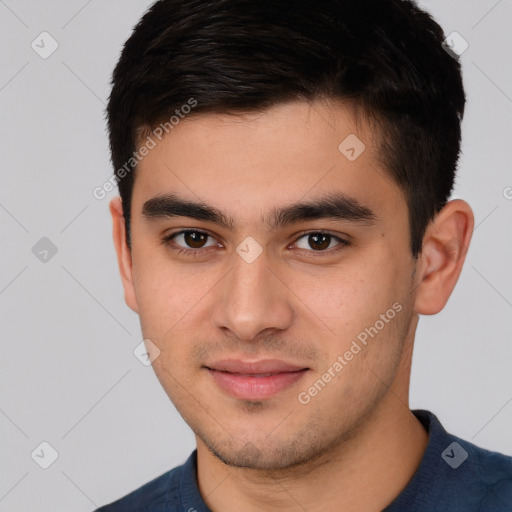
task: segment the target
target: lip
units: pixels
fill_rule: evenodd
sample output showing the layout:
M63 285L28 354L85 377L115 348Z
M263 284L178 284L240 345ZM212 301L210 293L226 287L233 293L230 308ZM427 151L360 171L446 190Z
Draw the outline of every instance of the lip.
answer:
M235 398L246 400L260 400L269 398L298 382L310 368L292 364L279 360L265 360L250 362L232 359L214 362L206 366L215 383L226 393Z
M207 368L218 371L241 374L255 374L278 373L291 372L304 369L306 367L283 362L285 361L274 359L269 359L257 361L244 361L237 359L225 359L206 365Z

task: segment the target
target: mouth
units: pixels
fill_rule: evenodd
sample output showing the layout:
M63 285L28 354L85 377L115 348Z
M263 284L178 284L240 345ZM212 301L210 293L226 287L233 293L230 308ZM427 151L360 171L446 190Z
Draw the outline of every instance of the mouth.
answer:
M235 398L243 400L259 400L268 399L298 382L310 369L276 360L266 360L255 362L246 362L234 359L221 361L205 366L215 383L222 391Z

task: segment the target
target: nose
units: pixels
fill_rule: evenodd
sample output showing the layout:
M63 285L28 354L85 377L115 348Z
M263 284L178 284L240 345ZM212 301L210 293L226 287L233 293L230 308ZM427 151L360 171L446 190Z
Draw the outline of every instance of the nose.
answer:
M240 340L249 341L257 339L261 332L267 330L274 331L287 329L292 324L294 312L291 302L291 293L288 289L276 276L276 271L270 267L265 251L254 261L248 263L236 254L233 268L222 281L223 285L218 290L219 295L212 314L212 322L218 329L228 330Z

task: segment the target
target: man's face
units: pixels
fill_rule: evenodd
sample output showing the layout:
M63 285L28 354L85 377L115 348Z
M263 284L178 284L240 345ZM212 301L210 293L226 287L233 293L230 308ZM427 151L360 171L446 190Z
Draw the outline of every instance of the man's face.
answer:
M412 339L413 283L414 260L411 254L407 208L402 192L380 165L376 145L368 131L356 126L350 109L339 104L291 102L257 114L242 116L213 115L185 118L139 163L132 198L132 274L135 300L129 305L140 314L143 335L162 351L153 364L159 380L177 408L201 442L226 463L269 470L288 467L325 453L377 408L403 365L401 358L405 339ZM223 223L199 209L184 210L162 199L165 195L221 212ZM362 148L354 133L367 148L357 157ZM340 198L353 199L348 206Z

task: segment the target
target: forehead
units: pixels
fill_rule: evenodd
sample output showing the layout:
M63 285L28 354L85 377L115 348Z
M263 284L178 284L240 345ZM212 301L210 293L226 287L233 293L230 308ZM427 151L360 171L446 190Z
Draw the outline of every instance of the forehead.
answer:
M156 144L138 165L133 194L133 211L140 213L147 201L168 194L188 201L213 206L241 223L257 225L265 220L264 212L292 204L303 204L316 198L339 193L354 199L380 216L406 207L402 192L381 164L374 137L368 126L361 121L357 122L352 109L343 104L322 102L309 103L298 101L278 105L262 112L239 115L213 114L186 117L177 124L160 141L153 136Z

